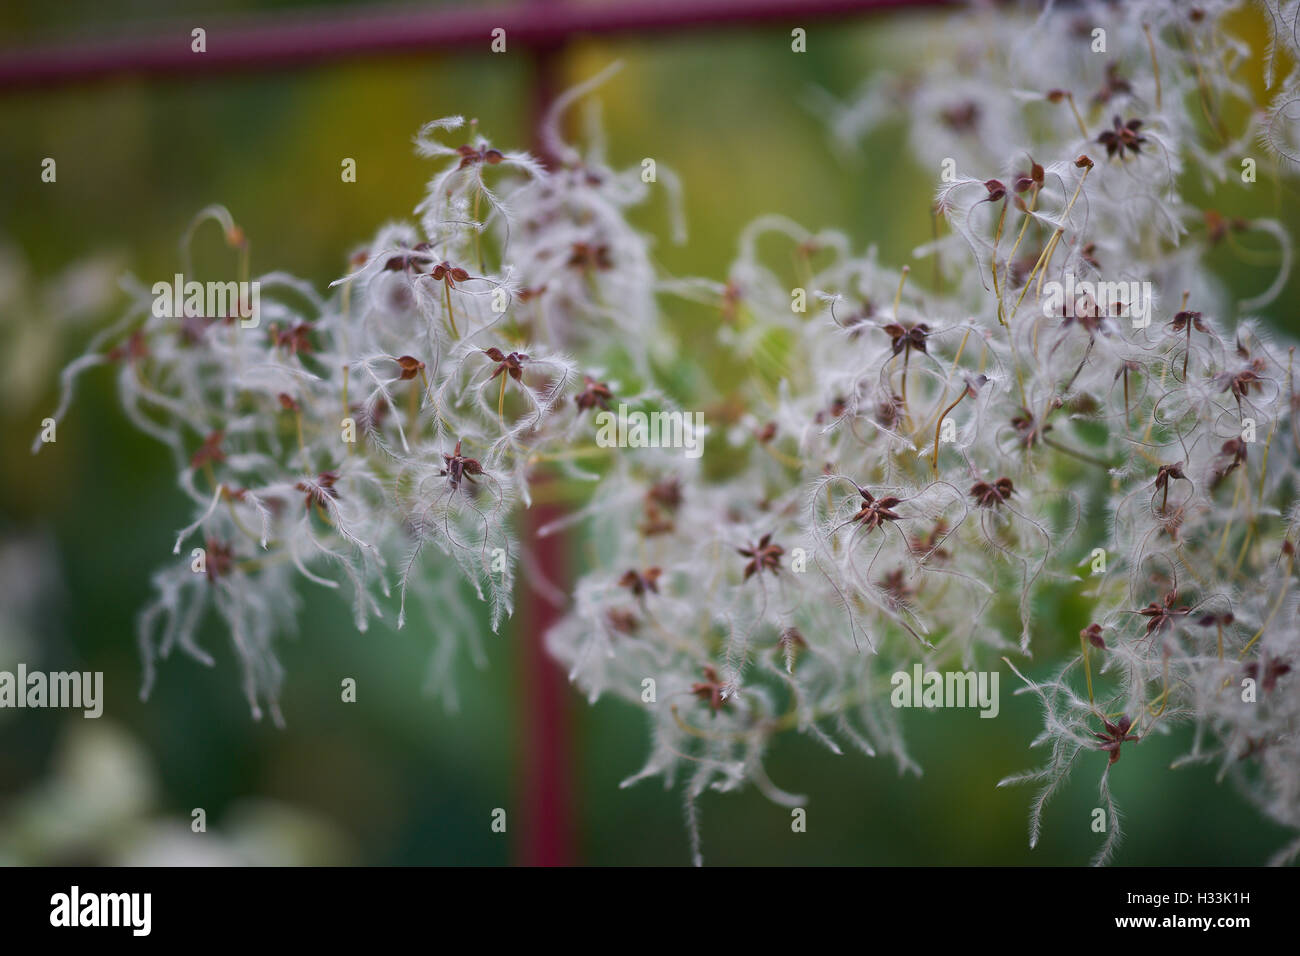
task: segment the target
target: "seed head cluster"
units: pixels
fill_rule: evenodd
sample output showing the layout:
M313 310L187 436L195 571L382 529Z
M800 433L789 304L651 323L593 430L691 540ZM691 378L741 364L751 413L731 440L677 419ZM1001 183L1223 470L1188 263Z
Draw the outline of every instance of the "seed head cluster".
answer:
M411 601L441 620L436 688L454 702L448 666L459 641L476 641L465 590L488 603L494 630L509 613L522 553L513 530L544 466L590 488L562 525L582 528L590 557L547 644L591 701L609 693L643 709L652 728L646 764L626 782L657 776L682 786L697 860L697 797L751 785L786 807L806 799L769 779L762 759L774 736L793 731L913 769L889 677L912 666L1046 671L1022 684L1042 705L1044 765L1002 783L1036 783L1029 838L1037 843L1044 809L1075 767L1097 776L1108 822L1096 862L1110 860L1121 836L1109 775L1166 771L1143 763L1144 740L1188 724L1186 761L1212 763L1274 821L1300 834L1300 626L1295 549L1300 537L1300 437L1293 349L1267 328L1289 275L1291 240L1279 221L1231 213L1246 207L1242 157L1289 176L1284 104L1298 77L1268 77L1274 108L1257 110L1246 68L1257 55L1227 28L1236 2L1060 4L1033 16L1008 8L963 11L932 31L907 75L879 75L847 102L823 99L830 130L847 150L885 126L897 151L936 177L932 240L915 250L858 249L849 235L763 215L743 231L729 274L719 279L663 277L627 211L675 182L663 167L654 186L560 140L556 116L592 85L562 97L547 136L552 166L495 144L457 117L428 125L416 149L439 164L413 225L388 225L357 251L327 296L283 273L263 274L260 328L219 317L154 318L142 287L129 313L65 371L62 416L76 376L94 365L113 368L126 415L170 448L196 520L177 537L177 554L205 548L205 574L180 558L164 563L139 629L148 667L175 647L210 663L195 634L208 610L221 616L242 663L249 704L278 716L275 642L295 624L300 583L345 593L359 629L378 616L404 621ZM692 401L711 429L699 461L670 448L596 448L593 415L614 405L670 411ZM1244 292L1215 279L1209 256L1230 243L1269 251L1281 267ZM712 353L698 355L673 317L685 301L715 316ZM1045 597L1082 598L1089 618L1067 626L1036 614ZM1069 280L1123 290L1047 308L1049 289ZM247 242L222 208L205 210L238 254ZM1298 53L1292 32L1280 28L1275 43Z

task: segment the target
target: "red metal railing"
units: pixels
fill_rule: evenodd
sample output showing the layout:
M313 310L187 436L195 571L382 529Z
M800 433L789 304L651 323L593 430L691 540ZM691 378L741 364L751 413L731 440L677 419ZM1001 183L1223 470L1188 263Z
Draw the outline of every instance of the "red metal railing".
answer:
M220 22L214 17L198 15L174 22L173 28L143 36L97 36L91 39L0 51L0 91L91 80L119 74L186 75L243 70L277 69L349 58L444 51L488 53L493 29L506 29L507 50L555 47L579 36L674 33L700 28L785 23L793 27L866 12L943 5L954 0L618 0L602 3L551 0L505 6L382 8L325 11ZM192 53L190 29L200 25L206 30L206 52Z

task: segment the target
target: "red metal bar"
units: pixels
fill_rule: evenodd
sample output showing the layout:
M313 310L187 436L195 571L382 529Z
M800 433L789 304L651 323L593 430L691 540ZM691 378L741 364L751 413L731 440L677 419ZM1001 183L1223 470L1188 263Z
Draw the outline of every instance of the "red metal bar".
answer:
M0 90L13 90L93 80L120 74L155 75L189 75L246 70L267 70L358 57L437 51L489 52L492 29L505 28L508 50L546 48L583 35L651 34L723 26L733 27L778 22L799 26L830 18L906 7L947 5L955 0L616 0L604 3L558 1L542 4L525 3L506 7L380 8L334 12L316 10L303 14L221 22L198 14L146 36L106 36L21 50L0 50ZM192 53L190 30L198 25L206 29L206 53Z
M524 827L516 849L518 862L530 866L566 866L577 862L577 856L570 723L571 694L566 676L546 650L545 635L562 614L539 590L524 584L525 606L523 625L518 631L524 684L521 695L521 740L515 745L525 747L521 762ZM550 106L561 87L563 40L557 39L534 47L530 112L533 152L549 167L558 159L549 154L541 128ZM568 536L560 532L543 538L538 531L562 516L563 510L555 505L536 504L522 515L523 546L532 549L533 566L566 591L570 581L567 565ZM538 11L554 10L559 0L530 0ZM539 497L545 497L551 478L539 474L536 488Z
M574 798L570 728L570 690L565 674L548 653L545 646L545 633L559 620L561 612L525 582L525 613L515 635L519 643L519 679L522 683L518 713L521 732L517 741L521 779L517 782L523 822L515 848L516 860L526 866L567 866L576 862ZM538 536L537 531L547 523L563 516L562 508L536 504L523 515L525 547L531 549L536 566L561 587L568 585L566 535Z

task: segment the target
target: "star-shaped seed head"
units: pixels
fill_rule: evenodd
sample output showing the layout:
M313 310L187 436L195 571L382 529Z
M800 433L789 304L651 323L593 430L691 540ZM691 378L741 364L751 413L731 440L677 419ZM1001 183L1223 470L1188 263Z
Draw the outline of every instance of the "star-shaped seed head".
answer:
M891 509L900 503L901 499L891 496L877 499L867 489L859 487L859 493L863 502L859 511L853 516L852 521L861 523L868 533L882 526L885 521L895 521L902 517Z
M464 169L470 166L484 164L495 165L501 163L505 156L498 150L484 143L476 147L468 145L463 145L457 148L457 153L462 157L457 169Z
M691 690L692 694L708 702L711 710L714 714L726 704L726 700L723 695L724 684L720 680L716 670L710 666L705 666L702 671L705 680L693 684Z
M1120 750L1123 742L1138 742L1140 737L1128 733L1133 723L1127 715L1123 715L1114 723L1102 717L1105 733L1094 732L1094 736L1100 740L1099 748L1109 753L1109 764L1114 765L1120 758Z
M1165 595L1161 603L1152 602L1137 612L1148 619L1146 634L1151 635L1167 628L1176 616L1186 615L1190 609L1186 606L1174 607L1178 595L1176 590L1170 590Z
M1097 142L1106 147L1108 157L1124 159L1126 151L1140 155L1140 147L1147 141L1139 132L1144 123L1139 119L1133 118L1124 123L1117 114L1113 119L1113 127L1098 136Z
M892 322L882 328L891 337L892 354L897 355L905 349L927 352L927 337L930 332L929 326L925 323L910 324L898 322Z
M771 541L771 533L764 535L757 544L745 549L737 549L738 554L750 559L745 567L744 577L746 581L754 575L760 573L764 570L768 570L775 575L780 571L780 558L784 553L784 549Z
M478 460L461 454L462 442L458 440L453 453L449 455L444 453L445 466L438 474L447 477L453 490L458 488L462 480L467 480L475 484L474 476L484 474L483 468Z
M970 487L969 493L979 507L990 508L996 507L1006 502L1015 491L1011 479L1003 477L991 483L980 480Z
M329 500L339 498L334 486L338 479L338 473L331 471L327 471L319 474L314 480L309 479L296 483L295 489L305 493L305 510L310 511L314 504L323 511L327 511Z
M599 407L604 410L609 410L608 401L613 398L613 393L607 384L598 381L588 375L584 375L585 386L582 392L575 396L575 401L580 411Z
M517 381L521 381L523 365L530 359L526 353L511 352L507 354L494 346L483 351L487 356L498 364L489 381L494 380L504 372Z
M648 593L659 593L658 581L662 575L662 570L658 567L650 567L643 571L630 569L623 574L618 582L619 586L626 587L637 597L643 597Z

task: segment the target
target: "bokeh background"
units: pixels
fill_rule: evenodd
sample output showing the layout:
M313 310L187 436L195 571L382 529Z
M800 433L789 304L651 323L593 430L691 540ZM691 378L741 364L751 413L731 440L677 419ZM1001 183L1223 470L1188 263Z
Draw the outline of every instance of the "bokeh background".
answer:
M309 593L299 636L284 642L286 730L251 721L224 634L211 625L203 640L219 662L210 670L179 656L163 664L153 697L142 703L134 618L178 528L192 518L162 448L134 431L116 409L108 371L88 375L56 444L34 459L27 447L55 400L57 371L122 304L114 282L127 270L151 282L178 269L178 238L197 209L221 201L251 238L254 272L283 268L324 286L345 271L345 255L386 220L408 216L430 172L409 145L424 121L457 112L476 117L499 144L528 145L532 71L524 51L497 57L483 50L191 79L121 78L60 89L0 92L0 669L103 670L106 716L94 722L76 712L0 710L0 863L241 862L498 865L518 859L518 832L492 833L491 809L520 813L525 693L518 629L487 638L487 669L460 663L458 714L422 692L436 621L355 633L345 608L328 595ZM562 81L580 81L620 58L626 67L599 92L611 157L621 166L651 155L683 178L690 239L672 246L662 204L637 211L636 221L663 238L655 253L666 273L724 278L741 228L759 213L782 213L812 228L839 227L897 264L929 236L933 171L916 166L887 129L852 156L832 148L816 90L844 98L874 70L901 68L940 13L916 9L809 27L809 54L790 54L789 25L569 44L559 62ZM887 761L832 755L806 738L778 740L769 769L779 786L809 794L808 833L792 834L789 813L753 792L702 799L705 861L716 864L1084 864L1097 846L1089 825L1098 775L1085 765L1050 809L1041 846L1026 847L1027 789L995 790L1002 776L1037 764L1038 708L1003 675L1002 716L911 714L905 726L924 777L901 776ZM596 864L684 864L689 858L680 794L649 782L621 791L617 783L642 765L649 735L640 714L614 701L591 706L569 693L575 860ZM1129 822L1120 864L1260 864L1284 839L1207 768L1166 769L1187 742L1177 735L1127 750L1112 783ZM295 0L196 3L183 12L170 0L119 2L8 0L0 12L0 47L13 49L64 37L196 25L227 15L307 6ZM1296 197L1263 160L1259 185L1229 188L1214 201L1228 215L1281 217L1297 235ZM1063 595L1040 608L1045 632L1034 674L1076 647L1087 611ZM1272 273L1265 258L1224 245L1210 264L1242 296L1263 289ZM708 314L666 303L688 343L711 341ZM1267 312L1278 329L1298 332L1296 281ZM346 155L358 160L359 182L341 184L338 163ZM358 703L339 703L340 679L357 678ZM1248 14L1241 28L1262 50L1264 25ZM58 184L40 183L41 159L57 158ZM208 833L190 833L191 810L206 810ZM721 361L707 349L693 349L692 360Z

